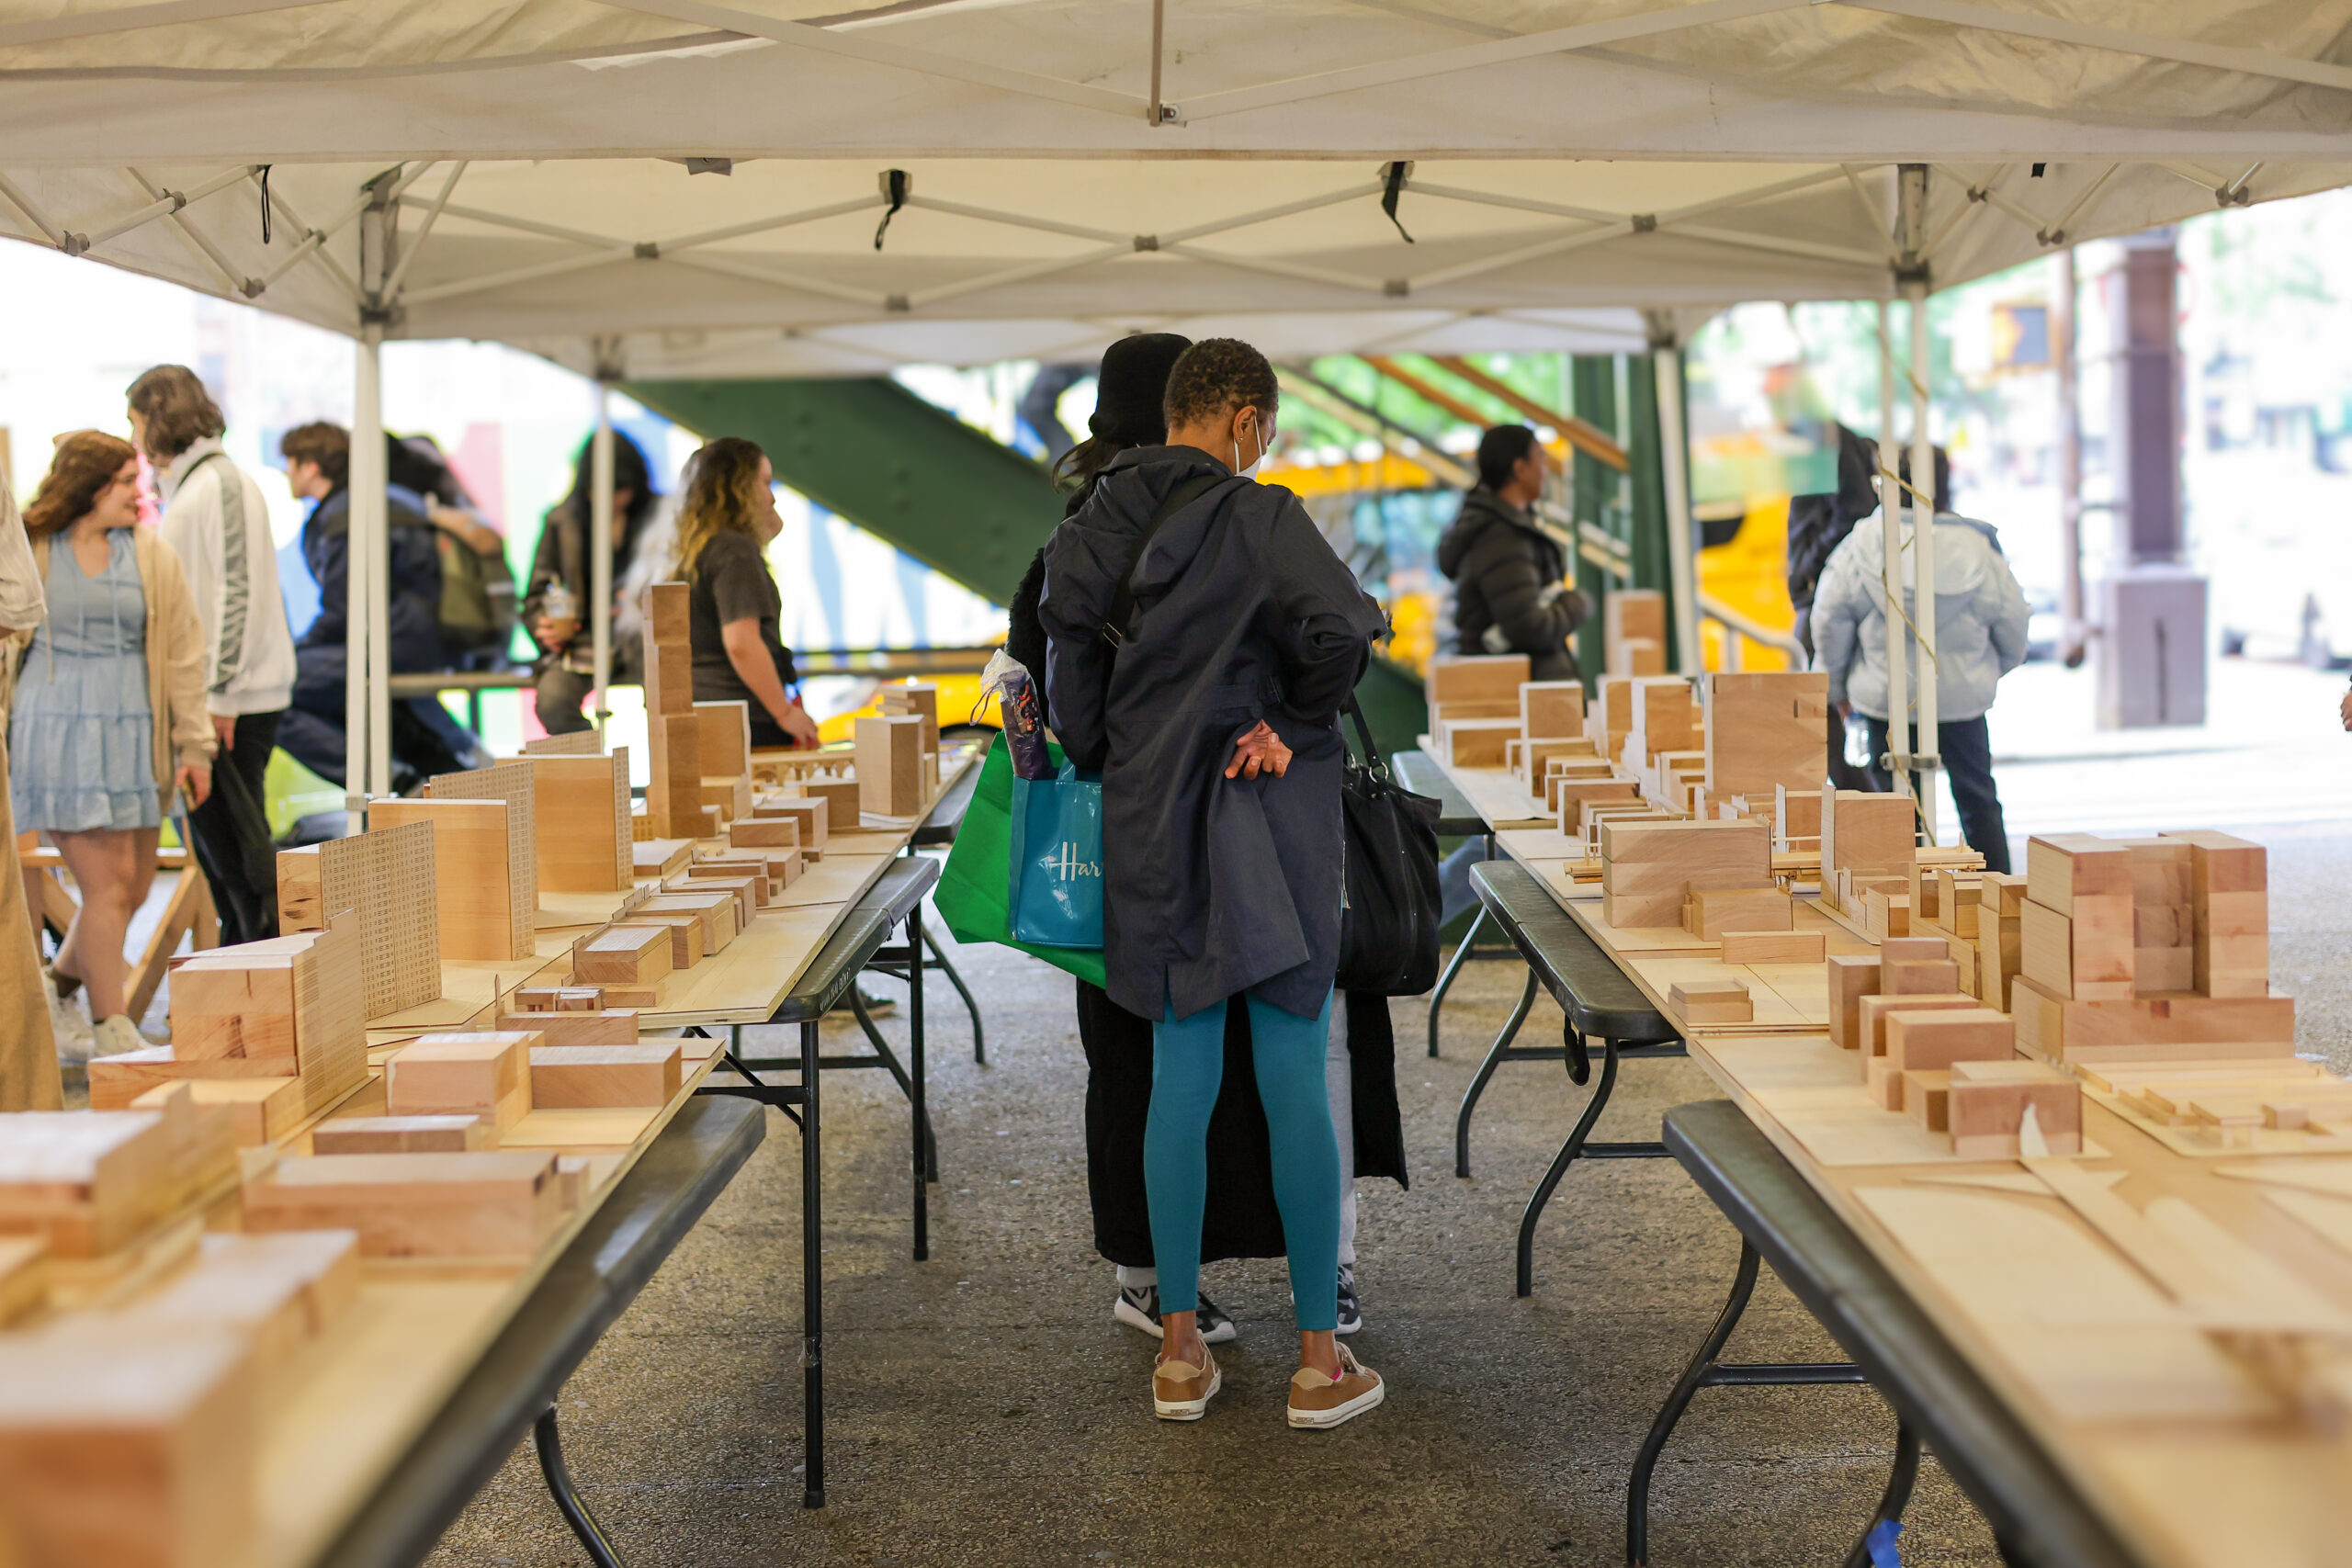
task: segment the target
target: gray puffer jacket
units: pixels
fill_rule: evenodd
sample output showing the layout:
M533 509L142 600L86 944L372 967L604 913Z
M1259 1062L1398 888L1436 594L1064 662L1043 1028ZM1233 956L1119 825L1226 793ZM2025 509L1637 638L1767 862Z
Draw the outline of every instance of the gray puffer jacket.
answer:
M1938 718L1941 723L1974 719L1990 709L1999 678L2025 660L2029 607L1988 524L1939 512L1934 525ZM1849 702L1862 715L1889 719L1883 528L1874 520L1864 520L1838 546L1823 572L1813 607L1812 628L1820 668L1829 674L1829 701ZM1916 579L1910 570L1913 528L1905 524L1902 535L1905 568L1905 613L1916 615ZM1920 658L1912 647L1909 679L1915 711Z
M1438 547L1437 565L1456 585L1454 617L1462 655L1523 653L1531 658L1531 678L1538 682L1577 679L1579 671L1567 641L1589 612L1584 595L1564 583L1566 552L1526 514L1483 487L1469 491Z

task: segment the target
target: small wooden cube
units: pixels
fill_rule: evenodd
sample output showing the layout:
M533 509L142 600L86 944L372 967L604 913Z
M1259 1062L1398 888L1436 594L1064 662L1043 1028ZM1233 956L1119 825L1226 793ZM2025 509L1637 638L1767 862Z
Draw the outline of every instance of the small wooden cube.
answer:
M1907 1069L1903 1072L1902 1103L1910 1115L1930 1133L1949 1133L1948 1112L1951 1072L1947 1069Z
M509 1032L432 1034L421 1037L400 1050L385 1066L386 1112L394 1116L469 1113L487 1116L501 1134L533 1109L527 1066L529 1048L543 1042L536 1029Z
M1892 996L1951 993L1961 990L1959 966L1947 957L1929 961L1882 961L1880 993Z
M1804 930L1725 931L1721 935L1721 958L1726 964L1817 964L1825 961L1826 933L1817 927Z
M1687 1025L1747 1022L1753 1020L1752 999L1747 986L1735 978L1675 982L1669 992L1669 1006Z
M1828 998L1828 1032L1833 1043L1846 1049L1856 1049L1863 1041L1859 1025L1859 1009L1862 998L1879 992L1881 964L1866 955L1832 955L1826 959Z
M574 975L582 980L606 986L649 987L672 971L673 939L668 927L611 925L582 940L574 948Z
M541 1045L533 1049L530 1058L535 1104L547 1108L662 1107L676 1096L682 1079L682 1048L675 1042L610 1045Z
M2080 1083L2066 1074L2047 1065L2022 1059L1958 1061L1952 1066L1949 1116L1955 1154L1963 1158L2013 1159L2020 1156L2020 1132L2029 1107L2049 1155L2072 1156L2082 1153Z

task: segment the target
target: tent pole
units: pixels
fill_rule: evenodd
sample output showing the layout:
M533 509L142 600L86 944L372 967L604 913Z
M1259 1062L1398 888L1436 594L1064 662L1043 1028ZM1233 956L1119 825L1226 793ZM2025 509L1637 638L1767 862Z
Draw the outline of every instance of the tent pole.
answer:
M1668 566L1672 585L1670 603L1674 622L1678 674L1695 675L1705 671L1698 633L1695 579L1688 480L1688 447L1684 425L1680 352L1670 334L1653 332L1653 349Z
M361 373L356 403L350 458L352 603L364 607L353 616L366 638L365 728L366 788L372 796L390 794L389 674L388 462L381 410L381 327L372 322L363 328Z
M594 721L601 736L611 715L607 690L611 673L612 563L615 531L614 452L610 379L600 368L596 388L596 421L592 450L592 513L588 550L590 564L590 615L593 649Z
M1934 517L1943 500L1936 491L1928 389L1930 364L1926 280L1916 277L1904 285L1910 305L1910 356L1912 378L1911 467L1916 493L1912 498L1915 602L1913 616L1920 654L1917 705L1918 738L1915 764L1919 771L1918 808L1928 844L1938 843L1936 773L1939 765Z
M353 435L348 456L345 609L346 622L345 784L347 832L362 832L369 778L368 761L371 626L377 600L371 586L377 569L370 516L383 509L386 463L380 434L370 444L362 433L380 424L380 326L364 325L356 345Z
M1895 475L1894 367L1890 304L1883 299L1878 305L1881 415L1879 450L1883 600L1886 604L1888 754L1873 761L1888 769L1894 790L1906 793L1910 791L1909 696L1908 634L1901 615L1904 598L1901 522L1904 497Z

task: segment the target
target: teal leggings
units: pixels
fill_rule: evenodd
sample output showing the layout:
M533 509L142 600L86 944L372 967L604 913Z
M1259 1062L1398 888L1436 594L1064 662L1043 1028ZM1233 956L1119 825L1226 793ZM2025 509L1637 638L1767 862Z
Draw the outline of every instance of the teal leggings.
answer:
M1331 1002L1329 993L1317 1016L1306 1019L1248 998L1257 1088L1269 1126L1273 1185L1284 1231L1297 1326L1303 1333L1335 1329L1340 1197L1339 1155L1330 1116L1325 1068ZM1222 1077L1227 1003L1217 1003L1181 1021L1170 1016L1155 1025L1152 1091L1144 1146L1144 1166L1161 1312L1197 1311L1201 1241L1207 1175L1206 1135Z

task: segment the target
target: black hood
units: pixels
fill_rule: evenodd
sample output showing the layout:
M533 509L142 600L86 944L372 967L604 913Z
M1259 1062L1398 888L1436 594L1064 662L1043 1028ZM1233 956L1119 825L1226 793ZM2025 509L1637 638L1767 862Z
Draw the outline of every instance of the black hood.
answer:
M1482 487L1466 491L1456 516L1439 543L1436 558L1441 570L1450 579L1454 578L1475 542L1492 526L1509 526L1544 537L1527 513L1504 502L1492 491Z

